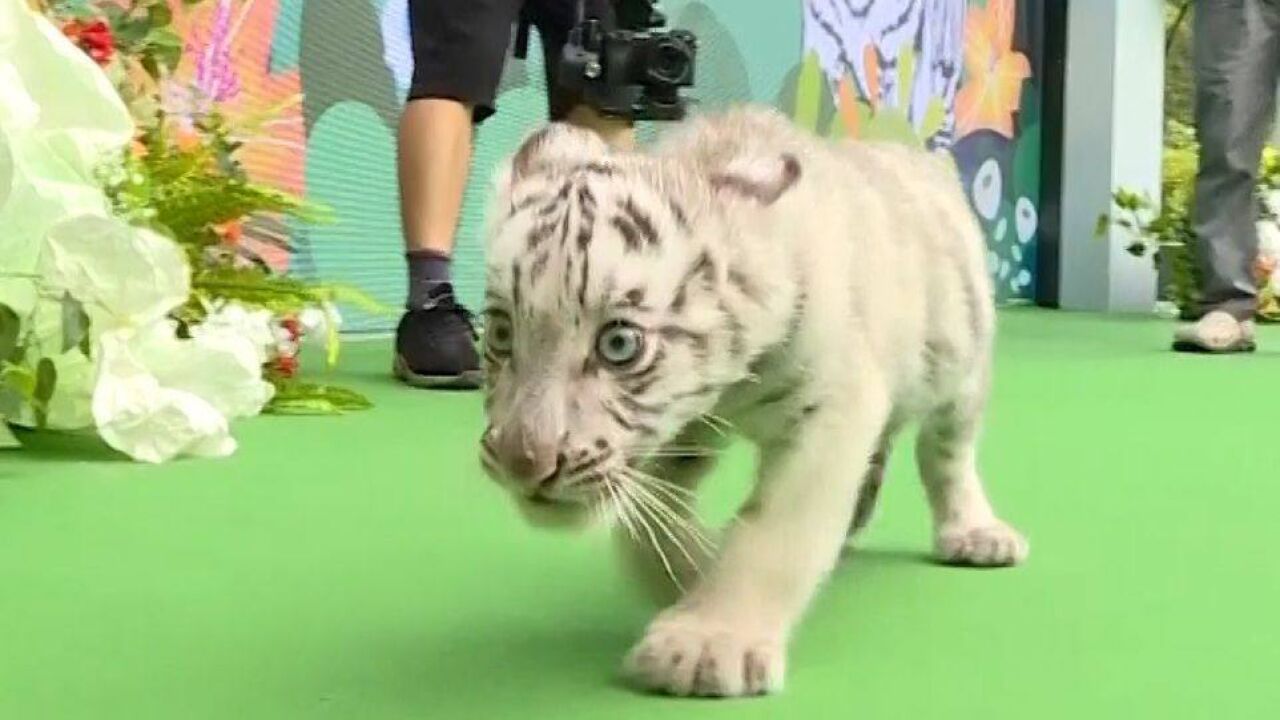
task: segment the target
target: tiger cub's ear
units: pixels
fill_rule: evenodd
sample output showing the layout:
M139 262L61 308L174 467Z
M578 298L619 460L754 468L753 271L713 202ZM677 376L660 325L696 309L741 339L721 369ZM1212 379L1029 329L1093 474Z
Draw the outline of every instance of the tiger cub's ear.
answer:
M718 194L729 199L751 201L763 206L771 205L795 185L802 175L800 161L790 153L778 155L740 157L732 161L724 168L713 173L710 179L711 184Z
M499 191L509 190L512 185L524 178L550 168L582 164L609 154L609 146L594 132L564 123L557 122L548 124L528 136L513 155L500 165L495 180L495 185Z

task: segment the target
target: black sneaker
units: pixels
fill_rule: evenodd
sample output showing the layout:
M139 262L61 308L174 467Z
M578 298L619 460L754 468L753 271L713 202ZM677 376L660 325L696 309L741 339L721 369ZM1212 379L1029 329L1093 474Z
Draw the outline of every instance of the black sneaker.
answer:
M455 301L451 285L441 284L433 292L429 304L418 308L410 308L400 320L396 334L396 352L393 369L396 377L414 387L438 389L475 389L481 387L483 379L475 344L478 338L471 313Z

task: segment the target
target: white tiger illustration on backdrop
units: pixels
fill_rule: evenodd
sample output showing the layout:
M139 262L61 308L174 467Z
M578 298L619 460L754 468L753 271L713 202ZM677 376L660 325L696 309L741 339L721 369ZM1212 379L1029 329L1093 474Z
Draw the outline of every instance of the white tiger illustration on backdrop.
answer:
M895 435L918 422L917 462L933 514L935 552L943 561L973 565L1012 565L1027 556L1027 542L991 508L976 466L977 438L989 382L995 315L980 233L949 155L882 143L822 140L801 131L773 109L743 108L686 121L650 153L612 152L590 132L555 124L532 135L500 174L486 256L485 407L488 424L480 440L482 464L534 522L573 525L604 515L620 528L622 558L641 574L681 593L652 623L625 663L632 680L645 687L681 695L734 696L768 693L782 687L788 638L852 532L867 524ZM716 547L692 509L700 483L729 435L740 435L758 448L756 488Z
M875 51L880 69L878 97L872 99L881 106L899 107L899 84L911 82L912 93L906 114L918 133L922 130L928 107L935 98L942 99L945 114L942 127L925 141L928 148L949 148L955 139L955 104L963 63L966 0L805 0L803 30L805 52L815 52L825 75L833 86L846 74L852 75L862 96L867 98L870 85L864 50L869 45ZM917 54L912 78L899 78L899 60L904 50L909 48Z

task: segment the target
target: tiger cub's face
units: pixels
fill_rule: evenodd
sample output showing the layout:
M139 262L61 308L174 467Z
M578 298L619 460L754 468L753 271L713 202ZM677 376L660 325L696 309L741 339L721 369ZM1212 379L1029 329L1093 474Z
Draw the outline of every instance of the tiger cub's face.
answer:
M577 524L598 508L615 507L629 492L639 492L646 479L636 466L714 406L728 376L746 371L741 355L741 319L726 310L717 290L726 269L706 236L715 232L716 222L705 195L673 196L654 168L638 157L613 157L593 135L553 125L532 137L516 155L500 184L488 240L484 345L487 426L481 441L481 461L490 475L508 487L530 519L541 524Z

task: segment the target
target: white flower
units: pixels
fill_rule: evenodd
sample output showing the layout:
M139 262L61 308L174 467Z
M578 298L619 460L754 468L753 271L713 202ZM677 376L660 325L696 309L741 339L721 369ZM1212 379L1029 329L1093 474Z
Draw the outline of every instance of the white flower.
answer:
M138 460L155 463L163 462L181 454L211 457L225 456L234 452L237 443L230 437L227 419L208 402L196 395L164 386L138 359L130 346L128 332L117 330L102 335L99 346L99 376L93 393L92 410L99 433L110 446Z
M91 407L99 433L111 446L133 458L157 464L179 455L224 456L233 452L236 444L229 434L228 419L257 414L272 395L273 387L261 379L260 355L250 339L226 331L205 333L202 337L185 340L176 337L174 324L161 320L141 330L117 329L103 334L98 342L99 368Z
M49 231L41 265L48 286L68 293L82 303L89 318L97 370L93 377L90 411L100 434L111 446L136 459L159 463L178 455L226 455L236 448L227 428L229 419L257 414L272 395L273 387L261 379L266 345L271 343L269 312L256 313L233 303L215 307L206 323L193 329L193 338L180 340L168 313L186 300L190 291L190 273L181 249L168 238L114 219L84 215L60 222Z
M227 335L236 335L246 338L259 354L259 364L265 363L271 356L271 350L276 347L278 338L276 333L279 327L274 321L271 312L265 309L250 309L237 302L224 302L212 305L203 322L191 328L191 333L194 338Z
M1259 240L1259 249L1264 252L1270 252L1273 254L1280 254L1280 228L1275 221L1267 220L1260 220L1256 222L1256 227Z
M323 339L332 330L336 331L341 325L342 319L336 306L331 303L326 302L322 306L305 308L299 315L299 322L303 329L305 335Z
M133 227L115 218L82 215L60 222L49 230L42 260L42 274L49 286L68 292L84 305L95 334L115 328L144 326L162 318L175 307L185 302L190 292L190 272L181 249L171 240L152 231Z
M177 339L175 326L169 320L152 325L138 333L132 345L140 361L164 386L178 389L200 396L228 418L248 417L258 414L274 392L274 386L262 379L261 349L255 341L232 329L213 329L189 340Z
M300 340L304 343L323 346L333 349L337 335L342 323L342 318L336 306L330 302L325 302L320 305L306 308L299 313L298 320L302 336Z

